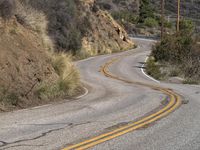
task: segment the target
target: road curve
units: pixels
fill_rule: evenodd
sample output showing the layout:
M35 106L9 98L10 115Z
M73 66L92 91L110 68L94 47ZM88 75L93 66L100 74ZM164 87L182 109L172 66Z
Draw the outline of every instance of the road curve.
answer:
M91 146L78 148L82 149L86 148L97 149L124 149L129 150L136 149L145 150L149 149L162 150L180 149L187 150L200 150L200 86L184 85L165 83L157 83L147 77L142 73L141 68L145 59L150 52L152 41L146 40L134 39L140 47L136 49L121 53L110 55L100 56L77 62L77 65L81 72L82 79L89 91L87 95L79 99L70 100L66 100L57 104L52 104L36 108L0 114L0 149L40 150L47 149L60 149L64 148L68 149L72 146L112 132L119 131L120 137L115 134L111 134L113 138L106 136L107 140L103 140L99 138L102 142L93 143ZM173 106L177 106L168 112L169 115L165 114L161 117L159 112L168 107L173 108ZM179 99L185 100L189 100L188 104L181 105L181 107L176 109L180 104ZM151 119L154 120L145 124L138 124ZM144 128L138 129L138 125ZM151 116L157 114L152 118L147 116ZM155 117L160 116L160 118L155 119Z

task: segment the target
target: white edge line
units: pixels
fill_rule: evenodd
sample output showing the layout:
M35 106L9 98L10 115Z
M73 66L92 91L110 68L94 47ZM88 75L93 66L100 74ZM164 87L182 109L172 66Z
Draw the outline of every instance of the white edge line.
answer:
M87 88L83 87L83 88L85 91L85 93L84 94L77 97L75 98L78 99L79 99L87 95L89 92Z
M150 76L146 74L143 68L145 67L145 63L146 63L149 57L146 57L145 62L142 66L141 68L141 72L148 78L154 81L155 82L159 83L161 82L157 80Z

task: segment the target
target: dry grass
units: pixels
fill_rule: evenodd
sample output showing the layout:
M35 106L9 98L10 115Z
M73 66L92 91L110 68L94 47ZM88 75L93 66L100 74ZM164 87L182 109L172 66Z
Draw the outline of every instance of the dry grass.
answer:
M65 54L56 54L54 51L54 45L48 34L48 22L46 16L41 12L32 8L28 5L24 5L25 0L17 0L15 15L12 15L10 19L5 21L5 19L0 17L0 26L1 30L0 43L0 64L5 67L5 69L1 69L0 72L0 111L7 111L21 108L25 108L48 103L51 101L57 101L66 96L70 96L76 94L80 91L80 83L79 74L72 62L70 57ZM51 49L51 51L47 51L47 49Z
M40 85L36 93L41 99L48 99L55 98L59 96L74 96L72 95L76 94L76 90L80 87L80 78L79 73L73 64L72 65L71 57L63 53L59 53L61 54L54 54L52 57L52 65L59 76L59 78L56 82L49 86L48 84L44 83Z
M73 65L70 57L63 53L58 54L54 53L54 44L53 42L48 35L47 31L48 26L48 22L46 17L44 13L40 12L29 6L24 4L23 1L18 1L17 4L16 11L17 15L17 19L21 22L20 23L28 27L32 30L38 33L41 37L46 48L50 49L49 55L52 59L52 65L56 72L59 76L59 80L55 83L50 86L49 85L48 83L42 83L39 87L36 93L38 94L40 98L45 98L43 99L49 98L53 98L57 97L61 95L69 95L69 96L73 95L80 82L79 75L78 71L76 69Z
M61 90L67 93L67 95L72 95L75 93L73 93L78 86L80 86L80 78L79 73L75 67L72 63L71 58L71 56L67 56L66 54L62 53L58 54L54 54L52 63L55 70L60 77L59 84L60 90Z
M24 25L27 26L34 31L40 34L41 38L42 38L44 46L49 50L53 51L54 45L53 41L52 41L48 35L47 30L48 26L48 22L46 17L44 13L37 10L27 5L23 4L23 2L17 1L16 6L16 15L19 22Z

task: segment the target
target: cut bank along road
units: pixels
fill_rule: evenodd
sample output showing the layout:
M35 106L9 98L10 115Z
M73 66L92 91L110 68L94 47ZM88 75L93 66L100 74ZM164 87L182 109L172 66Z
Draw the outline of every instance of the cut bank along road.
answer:
M92 149L182 149L199 149L199 142L200 136L199 127L200 123L199 94L199 86L178 85L165 83L159 84L155 83L143 75L140 68L149 52L152 42L149 41L137 40L137 43L142 46L135 50L113 55L100 56L84 61L77 62L77 66L80 68L83 81L88 84L89 94L81 99L74 101L67 100L59 104L46 106L40 108L25 110L9 113L0 114L0 149L59 149L85 141L92 140L97 137L114 132L115 133L105 137L110 141L103 139L106 142L96 145L94 143ZM176 99L176 93L180 93L184 99L189 100L189 104L183 105L174 112L162 119L156 122L151 123L155 116L160 116L161 112L150 118L151 114L155 114L168 106L171 108L177 103L172 101ZM145 125L142 129L131 132L135 127L145 121L151 121L149 126ZM105 73L109 70L108 74L113 76L117 75L118 79L127 80L128 82L105 77ZM107 62L110 62L116 58L121 58L111 64L103 65ZM126 132L123 136L117 137L116 134L122 134ZM158 86L162 86L162 90L156 90ZM167 97L170 98L168 103L165 102ZM128 81L136 81L133 85ZM100 72L104 68L104 75ZM114 135L118 138L109 138ZM145 86L151 84L151 88ZM140 83L145 83L145 85L140 85ZM164 89L168 91L163 92Z

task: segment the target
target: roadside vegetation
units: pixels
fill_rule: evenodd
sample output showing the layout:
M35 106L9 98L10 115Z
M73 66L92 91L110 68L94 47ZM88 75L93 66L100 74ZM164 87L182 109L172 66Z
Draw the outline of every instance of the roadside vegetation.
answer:
M77 69L75 67L72 62L72 56L63 52L57 52L56 49L55 43L48 34L48 19L45 14L41 11L39 11L22 1L17 1L16 10L16 16L19 22L25 26L29 27L30 28L41 36L43 41L42 41L45 47L48 51L47 52L51 60L50 62L59 78L53 85L47 85L49 84L44 82L39 85L37 91L35 92L42 100L43 98L50 99L55 98L61 96L71 96L75 95L77 90L80 86L80 82L79 73ZM72 46L74 49L78 49L78 47L74 47L75 45L78 46L78 44L73 42L77 40L77 36L78 35L74 34L71 36L75 39L71 41Z
M61 54L53 54L51 62L53 67L55 71L59 77L57 81L52 84L46 83L44 82L39 85L38 86L35 92L36 95L41 99L47 100L50 99L54 99L60 97L73 96L77 94L81 89L80 78L78 70L75 67L72 63L71 56L67 55L63 53L59 53Z
M44 104L62 99L68 97L72 97L81 94L83 90L78 70L73 64L73 60L81 59L91 56L127 50L136 46L129 38L125 30L113 19L109 13L100 9L93 1L71 0L61 0L57 1L53 0L0 0L0 54L0 111L7 111L21 108L25 108Z
M167 80L171 77L179 77L181 78L183 83L192 84L196 83L200 83L200 52L199 35L194 33L194 27L195 27L193 22L189 20L182 20L180 23L180 32L173 34L169 35L165 35L163 40L155 45L153 46L153 50L151 54L151 56L148 62L147 63L147 72L154 77L158 79L162 79Z
M111 13L114 19L116 19L120 24L124 26L127 31L131 34L132 33L137 35L155 36L159 36L159 32L161 24L161 21L159 13L154 8L154 6L150 0L142 0L140 1L139 2L139 7L137 12L133 12L129 10L111 11ZM167 32L170 32L172 29L172 22L165 20L164 25ZM122 3L122 1L119 2Z
M0 0L0 32L2 33L0 37L0 51L1 55L0 66L0 111L7 111L20 108L24 108L43 104L60 100L65 97L74 96L81 93L82 91L78 69L72 63L71 55L61 52L57 52L55 44L48 32L48 19L44 13L24 3L24 1L6 0Z
M48 19L47 28L48 35L54 42L55 50L58 52L65 52L70 53L73 57L75 59L83 58L100 54L107 53L112 53L112 51L119 51L125 47L126 45L130 47L131 43L125 43L125 41L119 39L120 35L115 34L117 33L115 27L119 26L113 20L109 19L108 13L101 10L96 4L91 1L73 0L61 0L57 1L53 0L45 1L47 0L19 0L26 6L34 9L45 14L47 21ZM128 37L125 38L128 39Z

